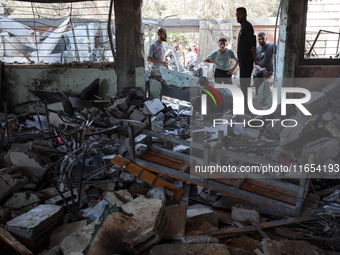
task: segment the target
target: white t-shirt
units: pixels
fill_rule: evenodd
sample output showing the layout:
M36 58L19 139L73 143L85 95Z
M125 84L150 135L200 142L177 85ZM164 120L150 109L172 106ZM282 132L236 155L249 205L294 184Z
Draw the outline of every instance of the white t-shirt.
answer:
M197 58L197 56L195 52L191 51L190 51L188 56L189 58L189 63L191 64L195 64L195 62Z

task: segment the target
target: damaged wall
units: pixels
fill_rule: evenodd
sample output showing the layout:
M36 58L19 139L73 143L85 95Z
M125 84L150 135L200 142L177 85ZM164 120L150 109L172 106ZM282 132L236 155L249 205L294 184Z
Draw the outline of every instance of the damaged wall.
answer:
M280 42L278 52L278 74L283 74L279 78L283 77L288 78L335 78L340 74L339 61L330 59L327 64L317 59L312 63L308 63L304 58L305 45L305 32L307 8L307 0L301 1L287 0L283 0L280 21ZM307 88L311 91L320 90L328 85L322 82L322 79L315 79L312 83L304 84L300 84L297 86Z

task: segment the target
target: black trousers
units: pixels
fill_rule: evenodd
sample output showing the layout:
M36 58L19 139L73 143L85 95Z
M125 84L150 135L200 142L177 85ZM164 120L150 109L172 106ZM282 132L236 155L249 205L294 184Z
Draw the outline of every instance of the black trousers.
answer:
M245 101L245 105L247 105L248 96L247 95L247 90L251 85L251 76L253 68L253 62L251 61L247 61L245 62L239 62L240 74L240 83L241 89L244 95Z
M227 72L228 71L224 71L219 69L215 69L215 71L214 78L216 83L221 83L223 82L225 84L233 84L231 79L232 75L228 75Z

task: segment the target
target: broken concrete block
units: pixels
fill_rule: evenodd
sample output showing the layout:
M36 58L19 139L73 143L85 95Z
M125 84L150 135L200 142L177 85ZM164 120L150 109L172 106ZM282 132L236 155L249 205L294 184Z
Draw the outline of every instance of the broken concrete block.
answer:
M212 255L210 254L219 255L230 255L228 248L225 245L221 244L214 243L212 244L174 244L176 245L166 244L156 246L150 251L149 255L180 255L178 254L185 255L199 254L202 255Z
M135 220L127 215L120 212L113 212L106 218L95 237L91 243L88 247L88 252L83 252L88 255L109 254L137 254L135 250L131 247L130 240L126 236L129 230L135 222Z
M120 190L115 192L115 194L119 199L125 203L129 202L133 200L133 198L129 191L125 189L126 190Z
M312 93L311 91L311 98L308 102L303 104L304 106L312 115L318 112L328 105L327 95L325 94L326 93L313 91Z
M164 205L162 201L158 199L148 199L143 196L141 196L122 206L122 208L125 212L133 214L133 217L136 221L127 234L128 238L130 239L130 243L134 246L146 242L146 247L144 245L142 250L146 248L157 242L164 236L168 229L170 221L167 220L164 209Z
M83 251L85 250L92 238L92 236L95 231L95 227L97 223L99 222L95 221L90 224L75 232L63 239L63 240L60 244L60 249L64 255L68 254L77 255L83 255Z
M0 202L8 196L13 193L19 190L24 186L26 185L28 181L26 177L22 176L22 175L15 166L10 168L8 168L0 169Z
M55 227L52 229L51 234L49 240L49 247L51 248L59 244L67 237L73 233L83 228L87 225L87 220L83 220L81 221L80 221L64 225Z
M63 205L64 203L64 201L60 195L57 195L45 201L45 204L56 205ZM68 204L72 204L72 195L71 191L68 191L63 193L64 198L68 201ZM73 198L74 202L77 202L78 200L78 191L79 190L75 189L73 191Z
M302 163L307 164L307 163L322 164L328 159L332 159L338 156L339 152L339 143L336 139L327 137L322 138L315 141L309 142L305 144L302 151L301 158Z
M162 133L164 129L163 125L157 124L160 122L152 122L151 125L152 131L159 133Z
M190 236L184 237L181 239L182 243L186 244L190 244L207 243L219 243L218 238L210 236L204 235L198 235L194 236Z
M166 195L165 190L164 188L160 188L156 187L151 189L147 192L146 197L152 199L159 199L163 201L165 204L166 200Z
M38 163L36 159L32 158L24 152L16 151L11 151L13 150L9 151L9 157L12 163L17 166L21 173L26 176L29 177L35 177L40 178L45 174L46 170L45 168Z
M152 115L156 115L156 114L164 109L164 107L160 99L157 98L152 100L146 101L144 103L144 110L145 110L147 114Z
M256 128L244 128L244 132L245 136L250 137L248 138L258 139L260 135L261 132L260 129Z
M47 241L49 236L50 229L55 225L62 219L63 213L63 209L61 206L51 205L40 205L30 211L19 216L6 223L6 228L10 233L31 250L34 250Z
M326 124L325 127L332 136L340 142L340 121L334 121L336 120L332 121L331 121Z
M165 210L166 214L170 221L170 224L169 229L163 238L166 239L179 239L183 237L185 232L186 220L186 215L187 207L185 206L170 206L172 207L167 207Z
M125 102L126 100L126 98L118 98L120 99L115 99L115 100L113 104L112 108L118 108L118 104L119 105Z
M174 118L170 118L164 122L164 125L168 127L175 127L176 125L176 119Z
M38 203L40 200L38 196L30 192L17 192L19 193L15 193L5 202L4 207L16 210L20 210L24 212L28 212L29 211L38 205Z
M315 124L320 115L316 114L312 115L314 116L304 116L302 113L298 112L294 118L298 124L294 127L285 127L280 134L280 146L283 146L291 143L297 140L302 136L307 133L314 130L315 128Z
M143 121L145 119L145 115L140 111L137 109L133 111L129 116L130 119L138 121Z
M321 249L305 241L294 241L286 240L280 241L264 239L262 242L263 252L266 255L276 255L280 254L291 255L304 255L308 254L319 255L323 255L324 253Z
M255 222L259 222L260 218L260 212L258 208L256 208L245 206L241 204L239 204L237 205L232 207L232 209L231 216L233 220L239 221L244 222L242 221L254 223Z
M124 205L124 203L118 199L114 193L115 192L104 192L103 195L104 198L113 205L117 207L120 207Z

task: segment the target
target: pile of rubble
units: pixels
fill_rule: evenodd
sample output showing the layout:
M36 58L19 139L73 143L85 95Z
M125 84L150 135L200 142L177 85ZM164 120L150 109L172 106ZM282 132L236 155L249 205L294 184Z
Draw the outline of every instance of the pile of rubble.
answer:
M142 131L147 128L155 137L159 134L183 140L190 138L190 105L167 98L162 100L145 98L143 93L133 87L119 92L114 100L92 100L85 91L80 98L70 98L60 103L65 111L17 115L7 113L7 108L0 116L2 133L0 137L0 224L0 254L192 254L272 254L336 254L331 251L340 251L338 225L340 206L340 186L336 177L331 180L315 179L312 184L315 194L323 198L319 208L302 217L286 218L287 214L242 200L200 185L190 184L194 181L165 174L159 169L145 169L126 158L133 158L131 146L135 144L147 144L149 136ZM280 126L266 126L256 129L245 127L229 128L223 140L224 149L252 157L263 158L275 162L296 164L310 161L310 154L317 163L336 165L339 160L339 104L336 97L339 85L334 83L325 88L323 92L313 92L311 101L306 106L313 116L305 117L295 110L291 114L302 124L289 130ZM159 138L153 138L152 143L171 150L188 153L188 146L175 146ZM206 143L216 142L214 133L205 131L203 137ZM228 163L239 165L248 163L228 158ZM223 118L234 118L227 111ZM202 124L191 123L193 128ZM133 132L133 142L128 138ZM122 164L115 163L121 158ZM255 118L249 114L246 118Z

